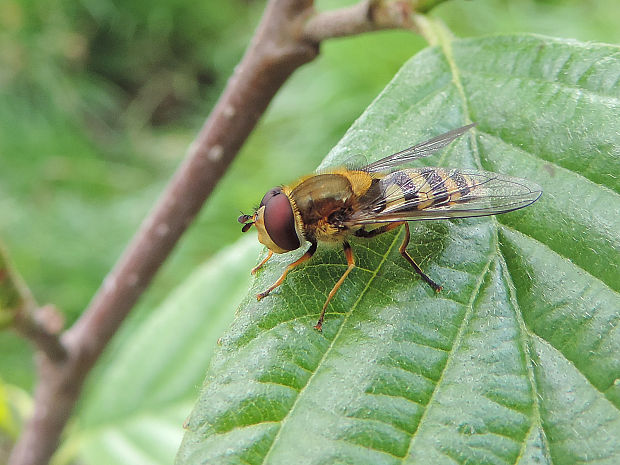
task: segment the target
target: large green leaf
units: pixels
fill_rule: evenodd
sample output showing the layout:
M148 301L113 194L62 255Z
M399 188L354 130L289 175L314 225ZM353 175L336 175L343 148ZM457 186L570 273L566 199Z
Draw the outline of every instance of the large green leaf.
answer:
M211 364L200 399L194 409L177 460L178 464L455 464L620 464L620 60L620 47L555 40L527 35L452 41L440 35L440 43L411 59L326 159L324 166L338 164L360 153L373 160L447 130L475 120L478 126L442 153L423 162L442 166L480 168L531 179L544 187L543 199L527 209L497 217L414 224L410 251L431 277L445 286L436 296L398 254L402 231L353 244L358 264L332 302L322 334L312 329L326 295L346 267L340 250L322 250L310 263L292 272L283 286L259 303L253 296L275 280L294 254L276 257L258 275Z

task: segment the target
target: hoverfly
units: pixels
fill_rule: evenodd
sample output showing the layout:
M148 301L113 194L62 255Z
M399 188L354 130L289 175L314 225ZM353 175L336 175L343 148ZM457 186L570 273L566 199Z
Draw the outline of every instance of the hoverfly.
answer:
M406 250L410 237L408 221L473 217L492 215L513 211L530 205L540 197L542 189L528 180L482 171L438 168L434 167L394 169L403 164L432 154L444 147L473 127L475 123L453 130L357 169L337 168L303 177L291 185L276 187L268 191L253 215L240 215L238 221L244 224L242 231L247 232L253 224L258 229L258 240L269 249L267 257L252 270L252 275L269 260L274 252L280 254L295 250L309 242L310 246L300 258L289 265L275 283L256 297L259 301L280 285L291 270L310 259L317 249L318 242L341 243L348 263L347 269L328 294L315 328L321 331L327 306L355 265L353 250L347 239L350 235L369 238L385 233L402 225L406 231L399 249L401 254L429 286L438 293L442 288L423 272Z

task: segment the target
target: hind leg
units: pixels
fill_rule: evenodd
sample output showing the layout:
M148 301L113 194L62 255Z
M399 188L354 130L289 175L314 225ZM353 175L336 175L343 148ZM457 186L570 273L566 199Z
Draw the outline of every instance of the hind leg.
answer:
M408 253L406 249L410 239L410 232L409 228L408 223L404 222L405 230L405 234L401 245L399 249L402 256L412 265L415 270L429 286L435 290L435 292L440 292L443 287L434 282L431 278L427 276Z

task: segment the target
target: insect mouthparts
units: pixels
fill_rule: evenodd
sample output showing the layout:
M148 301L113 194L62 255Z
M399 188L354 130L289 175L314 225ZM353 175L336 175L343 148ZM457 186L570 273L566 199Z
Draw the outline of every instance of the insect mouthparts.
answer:
M245 214L242 213L237 219L239 223L243 224L242 231L244 233L248 231L254 223L254 216Z

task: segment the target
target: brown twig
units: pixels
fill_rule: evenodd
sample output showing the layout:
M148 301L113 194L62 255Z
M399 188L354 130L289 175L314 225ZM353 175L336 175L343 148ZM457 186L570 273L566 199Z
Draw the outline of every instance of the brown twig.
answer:
M34 344L40 352L55 363L62 363L67 357L67 350L61 342L58 334L61 325L57 325L51 320L62 321L62 316L52 307L37 308L28 306L29 307L22 307L16 314L13 323L16 330L23 336ZM56 327L51 329L51 323Z
M348 36L368 32L386 29L396 29L394 28L417 30L415 19L416 14L427 12L442 0L364 0L354 5L331 11L319 13L311 17L304 26L304 39L318 43L327 39Z
M54 320L58 321L60 314L51 307L39 308L31 293L17 273L10 264L6 253L0 245L0 321L6 321L5 325L10 325L24 337L32 342L35 347L47 357L57 363L61 362L67 357L67 353L60 341L58 334L62 325L54 325L50 323Z
M387 1L366 0L354 5L336 10L318 14L309 19L304 28L304 38L317 43L329 38L348 36L382 29L402 27L407 28L412 27L411 16L411 2L405 1Z
M47 463L57 446L60 434L78 398L84 379L123 320L143 292L186 228L190 224L269 104L274 95L294 70L317 57L319 43L326 38L354 34L376 29L410 27L412 7L438 2L404 1L400 0L364 1L353 7L326 13L315 13L312 0L270 0L253 39L241 62L230 79L222 96L190 148L185 160L113 269L106 278L82 316L60 339L68 354L62 361L45 352L38 360L39 379L35 394L35 413L18 442L8 462L12 465L41 465Z

